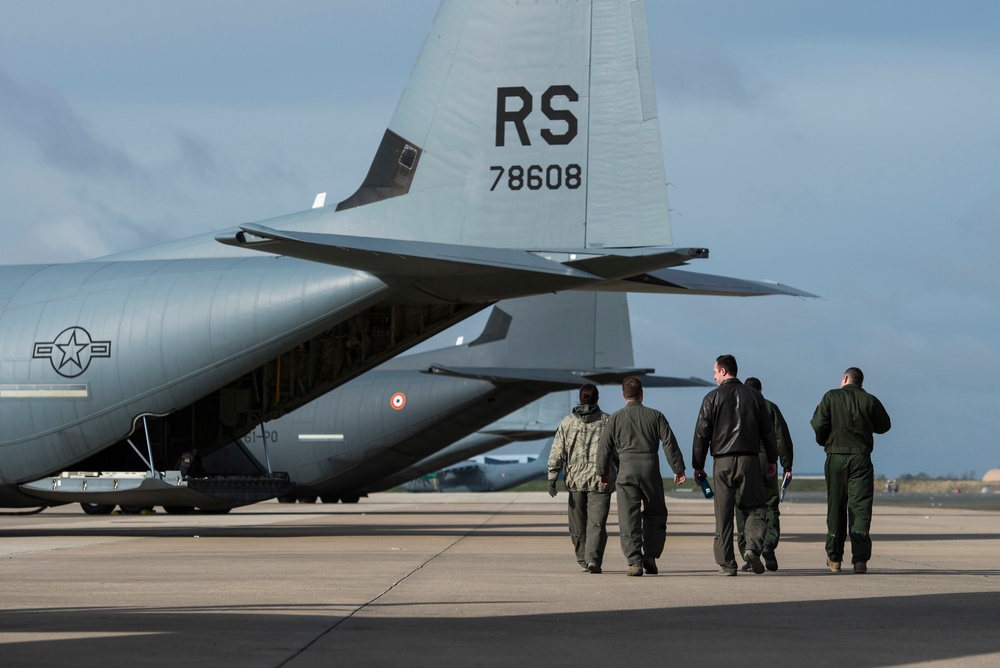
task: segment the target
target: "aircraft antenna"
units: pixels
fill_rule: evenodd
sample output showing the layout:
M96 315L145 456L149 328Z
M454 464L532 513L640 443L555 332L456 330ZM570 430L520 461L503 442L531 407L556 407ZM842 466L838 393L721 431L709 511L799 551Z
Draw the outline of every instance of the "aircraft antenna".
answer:
M147 446L147 451L149 458L149 466L152 477L156 477L157 475L154 465L151 442L149 434L147 417L144 415L142 419L144 430Z
M263 421L260 426L261 426L263 446L264 450L265 461L267 469L269 475L273 474L272 468L269 456L269 450L268 446L266 425ZM280 356L279 361L280 363Z

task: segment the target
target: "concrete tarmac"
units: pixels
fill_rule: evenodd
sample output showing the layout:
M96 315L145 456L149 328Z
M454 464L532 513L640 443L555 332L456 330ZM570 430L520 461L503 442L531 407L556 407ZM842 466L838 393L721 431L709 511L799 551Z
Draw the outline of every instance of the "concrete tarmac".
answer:
M406 495L378 494L355 505L285 505L269 502L219 515L87 516L76 505L50 509L38 515L0 515L0 661L5 666L317 666L616 666L621 665L1000 666L1000 514L974 510L876 505L873 526L874 555L867 575L827 572L824 553L825 505L817 503L784 502L778 572L718 578L712 555L712 503L692 494L670 495L667 545L658 576L626 577L613 506L603 575L582 574L575 560L565 524L566 494L525 493Z

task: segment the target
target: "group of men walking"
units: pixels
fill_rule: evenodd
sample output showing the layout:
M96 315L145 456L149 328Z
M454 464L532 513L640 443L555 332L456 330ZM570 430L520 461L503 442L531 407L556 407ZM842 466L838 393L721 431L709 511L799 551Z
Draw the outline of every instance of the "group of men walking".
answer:
M549 494L556 496L558 475L565 470L564 480L568 495L569 530L581 570L601 574L607 538L606 525L613 491L617 497L622 552L628 563L628 576L659 573L657 563L665 544L667 516L659 457L661 444L676 485L686 483L684 458L668 422L661 412L643 405L642 381L633 375L624 380L621 390L627 405L610 415L600 410L598 387L588 384L579 389L580 404L558 425L548 463ZM717 385L702 401L695 429L692 456L695 480L704 478L707 456L714 460L715 559L721 576L736 576L739 566L734 548L734 523L742 570L757 573L779 569L775 553L780 538L779 507L781 485L776 474L779 459L786 484L792 477L793 448L786 422L777 406L763 397L761 382L755 378L739 381L737 362L731 354L717 357L712 371ZM871 462L874 436L890 429L890 418L879 400L862 389L863 373L853 366L844 373L840 388L825 393L810 422L827 455L825 467L828 509L827 566L833 572L840 571L846 540L850 537L854 573L866 573L871 553L870 527L875 475Z

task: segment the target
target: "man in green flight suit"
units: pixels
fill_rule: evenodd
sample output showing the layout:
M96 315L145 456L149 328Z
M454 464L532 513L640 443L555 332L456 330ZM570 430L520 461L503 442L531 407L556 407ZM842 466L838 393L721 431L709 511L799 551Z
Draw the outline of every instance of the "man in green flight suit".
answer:
M621 547L629 565L627 576L642 576L644 572L653 575L658 573L656 559L660 557L665 544L667 511L659 462L659 446L661 442L668 462L674 473L674 483L681 486L686 481L684 460L674 435L665 417L660 411L642 405L643 389L639 378L631 375L622 382L622 393L627 405L611 415L599 442L597 472L603 483L609 483L613 459L618 462L617 494Z
M774 551L780 542L780 512L779 508L781 487L792 480L793 445L786 421L777 405L763 397L773 424L780 462L782 466L784 483L779 481L778 477L764 478L766 505L766 520L767 528L761 554L767 570L772 571L778 570L778 564ZM740 495L737 493L737 503L736 522L739 553L743 554L746 549L746 542L744 531L747 513L740 508ZM743 382L746 386L756 390L763 395L761 382L756 377L749 377ZM766 451L762 441L759 458L762 472L766 469L767 461ZM745 563L740 569L745 572L751 569L750 563Z
M843 374L840 388L826 392L816 409L811 421L817 443L824 447L827 457L824 470L827 490L827 524L828 532L826 541L827 565L832 572L840 572L846 538L849 532L851 543L853 571L858 574L865 574L872 550L870 530L874 490L874 471L871 459L874 443L873 434L885 434L892 427L889 416L879 399L862 389L864 376L860 368L850 367Z

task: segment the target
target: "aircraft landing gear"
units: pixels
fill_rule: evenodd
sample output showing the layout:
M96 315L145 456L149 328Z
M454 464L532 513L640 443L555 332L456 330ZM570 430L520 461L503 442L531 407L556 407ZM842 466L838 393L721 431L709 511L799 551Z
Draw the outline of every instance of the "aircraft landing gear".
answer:
M89 515L109 515L115 510L115 504L85 503L80 503L81 507L84 512Z

